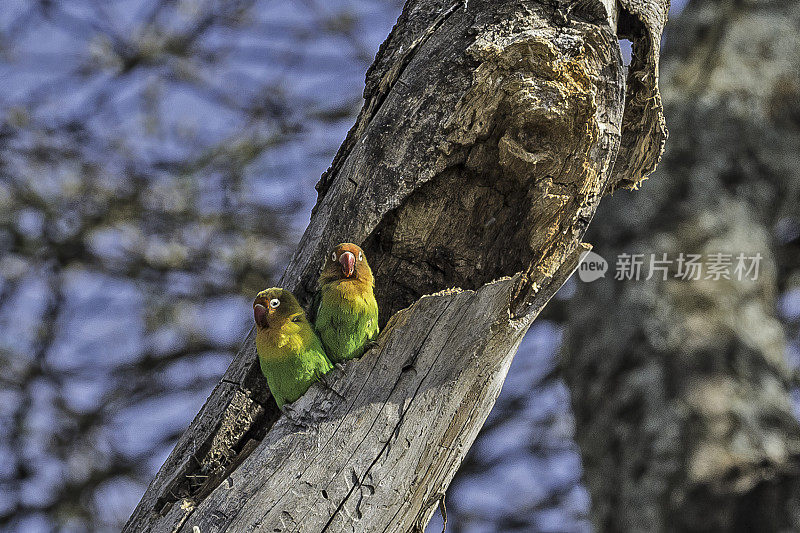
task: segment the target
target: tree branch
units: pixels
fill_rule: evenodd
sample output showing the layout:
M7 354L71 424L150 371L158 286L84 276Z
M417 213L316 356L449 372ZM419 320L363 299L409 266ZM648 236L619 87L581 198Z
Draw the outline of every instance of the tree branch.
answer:
M279 416L258 369L251 337L157 476L126 527L127 531L255 530L274 531L407 531L424 527L494 403L516 348L535 316L576 267L582 250L581 238L607 185L621 134L624 86L622 63L611 14L598 2L542 4L531 1L472 0L468 2L410 0L367 75L364 108L318 188L320 195L308 227L280 283L308 302L328 247L340 241L361 242L373 266L382 321L391 318L374 349L312 389L294 405L293 419Z

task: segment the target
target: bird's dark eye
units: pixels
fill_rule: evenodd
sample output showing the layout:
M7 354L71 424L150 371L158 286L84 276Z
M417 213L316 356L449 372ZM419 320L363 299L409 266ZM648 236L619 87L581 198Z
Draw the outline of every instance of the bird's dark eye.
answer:
M335 250L334 252L332 252L331 258L334 263L337 259L337 256Z
M360 261L363 259L363 255L362 252L359 252L358 256L358 260Z
M279 299L278 298L274 298L269 301L269 306L273 309L277 308L280 304L281 303Z

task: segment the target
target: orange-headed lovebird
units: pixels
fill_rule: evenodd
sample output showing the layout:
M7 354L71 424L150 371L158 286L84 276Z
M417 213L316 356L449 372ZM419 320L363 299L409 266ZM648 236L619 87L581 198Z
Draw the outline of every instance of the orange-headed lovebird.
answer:
M253 303L254 315L257 329L256 346L262 372L266 378L270 390L279 408L283 409L284 404L293 402L305 393L311 385L332 369L332 365L326 354L320 341L305 313L292 293L284 289L275 287L261 291Z
M315 327L331 361L336 363L358 357L363 354L368 343L375 339L379 333L378 318L378 306L373 293L374 279L363 250L357 245L350 243L343 243L336 246L328 255L319 280L320 289L317 300Z

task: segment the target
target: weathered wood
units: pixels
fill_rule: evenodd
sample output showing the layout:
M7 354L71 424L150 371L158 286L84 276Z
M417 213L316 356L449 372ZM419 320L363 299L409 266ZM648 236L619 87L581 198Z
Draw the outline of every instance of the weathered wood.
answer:
M364 107L329 170L318 183L319 198L308 227L280 283L308 302L328 247L343 240L362 243L374 269L382 322L393 316L375 348L294 404L296 422L280 417L259 373L250 337L149 488L126 527L126 531L253 531L405 531L424 526L491 408L520 339L537 313L573 270L584 245L579 241L608 183L622 128L624 81L619 46L603 3L587 1L544 5L534 1L484 0L465 2L410 0L367 75Z
M477 291L454 291L428 296L395 315L377 346L358 361L348 364L342 376L331 376L329 389L320 384L293 406L295 420L282 417L251 456L189 516L182 530L197 526L203 531L241 531L253 526L264 531L322 531L327 530L397 531L397 527L424 526L482 424L474 422L485 417L500 390L510 359L532 319L508 319L508 302L515 280L505 279L486 285ZM506 315L506 320L495 321L494 317Z
M612 191L618 188L634 188L651 173L655 170L665 146L667 132L659 86L659 53L661 49L661 35L667 20L670 4L670 0L619 0L622 7L617 26L619 37L630 39L632 46L632 60L627 72L625 106L620 147L609 186Z

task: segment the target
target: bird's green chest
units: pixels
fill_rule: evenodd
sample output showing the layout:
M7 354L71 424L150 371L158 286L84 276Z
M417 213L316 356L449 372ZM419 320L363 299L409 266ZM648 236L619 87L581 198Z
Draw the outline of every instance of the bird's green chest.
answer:
M339 286L323 291L316 324L317 330L328 354L334 362L350 359L362 355L366 344L377 336L378 330L378 308L372 291L357 291Z
M256 338L257 351L262 372L267 379L268 386L279 407L286 403L293 402L307 391L310 385L332 368L320 342L308 325L306 330L289 335L261 332Z

